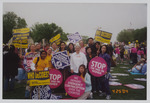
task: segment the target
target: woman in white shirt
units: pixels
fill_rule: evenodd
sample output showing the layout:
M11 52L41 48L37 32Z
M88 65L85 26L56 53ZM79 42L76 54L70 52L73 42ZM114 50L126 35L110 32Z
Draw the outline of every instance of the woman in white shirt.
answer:
M81 64L84 64L87 68L87 60L85 54L81 52L80 51L81 48L79 44L76 44L75 47L75 53L72 54L70 63L71 67L71 73L76 74L78 73L78 69Z

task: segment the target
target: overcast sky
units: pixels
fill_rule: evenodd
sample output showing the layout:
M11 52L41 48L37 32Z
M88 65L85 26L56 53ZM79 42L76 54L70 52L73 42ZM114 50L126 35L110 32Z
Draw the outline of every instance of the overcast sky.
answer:
M30 27L36 23L38 22L41 23L50 23L54 22L64 30L64 32L69 33L73 33L78 32L82 35L86 35L90 37L94 37L95 35L96 29L101 26L101 30L108 31L106 32L110 32L113 34L111 40L113 43L116 39L117 35L121 30L126 29L135 29L139 28L139 29L144 27L147 26L147 6L148 5L140 3L141 4L126 3L128 4L122 3L117 4L113 3L96 3L98 4L92 3L72 3L68 4L64 3L4 3L3 6L3 13L5 13L9 11L13 11L14 12L20 17L25 19L27 23L28 27Z

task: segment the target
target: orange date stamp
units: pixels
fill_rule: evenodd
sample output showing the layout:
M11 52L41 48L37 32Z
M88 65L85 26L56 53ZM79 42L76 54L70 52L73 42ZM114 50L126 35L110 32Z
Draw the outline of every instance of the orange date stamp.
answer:
M122 94L128 93L128 90L124 89L115 89L111 91L114 93L120 93L118 94L124 93Z

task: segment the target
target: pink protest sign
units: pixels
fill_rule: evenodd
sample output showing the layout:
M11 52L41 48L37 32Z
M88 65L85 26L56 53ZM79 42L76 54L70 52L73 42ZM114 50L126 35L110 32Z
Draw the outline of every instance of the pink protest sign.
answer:
M65 89L67 93L71 96L76 98L79 97L84 93L85 89L85 83L80 76L74 75L73 75L68 78L67 79L65 82Z
M56 88L60 86L63 80L63 77L60 71L55 69L50 69L49 71L50 75L49 73L50 77L50 88Z
M96 57L92 59L91 60L89 63L89 70L92 75L96 77L100 77L106 74L107 70L107 64L105 60L103 58L99 57Z

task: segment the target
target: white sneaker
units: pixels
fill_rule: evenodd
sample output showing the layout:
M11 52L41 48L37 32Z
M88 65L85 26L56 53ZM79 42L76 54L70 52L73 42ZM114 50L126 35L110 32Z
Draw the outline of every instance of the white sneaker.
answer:
M110 100L111 98L110 94L109 96L108 94L106 97L107 100Z
M89 98L92 99L93 97L93 93L91 91Z

